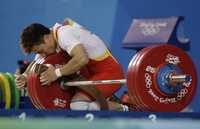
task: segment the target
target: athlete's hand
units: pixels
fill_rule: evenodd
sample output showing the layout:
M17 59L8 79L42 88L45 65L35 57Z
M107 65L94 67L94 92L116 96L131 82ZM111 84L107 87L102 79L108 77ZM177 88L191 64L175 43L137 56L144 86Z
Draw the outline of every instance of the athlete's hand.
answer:
M24 88L26 85L27 79L25 75L26 74L21 74L20 75L19 70L16 70L15 76L15 80L17 88L20 89Z
M41 85L48 85L52 82L58 79L58 78L55 73L55 67L52 65L48 65L48 69L40 74L40 79Z

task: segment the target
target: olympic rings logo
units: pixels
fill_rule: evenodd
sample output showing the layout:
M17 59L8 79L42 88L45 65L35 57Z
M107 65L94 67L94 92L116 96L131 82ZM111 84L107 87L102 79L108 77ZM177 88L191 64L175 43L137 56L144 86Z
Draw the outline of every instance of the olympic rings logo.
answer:
M189 87L191 86L191 81L187 81L189 82L184 82L182 85L188 88Z
M167 23L148 23L142 22L142 24L141 22L139 26L141 30L141 33L145 36L151 36L155 35L159 33L161 29L161 27L166 27L167 25Z
M56 98L53 100L54 107L55 106L63 108L66 106L67 101L62 99Z
M149 88L150 88L152 84L151 77L149 74L150 73L145 73L145 79L146 87Z
M152 74L156 72L156 69L151 66L147 66L145 70L148 72L152 73Z
M178 56L175 56L171 54L167 54L165 61L170 64L178 65L176 64L180 63L180 60Z
M181 100L184 96L185 97L188 92L188 89L186 88L182 89L181 89L180 93L179 91L177 95L177 100Z

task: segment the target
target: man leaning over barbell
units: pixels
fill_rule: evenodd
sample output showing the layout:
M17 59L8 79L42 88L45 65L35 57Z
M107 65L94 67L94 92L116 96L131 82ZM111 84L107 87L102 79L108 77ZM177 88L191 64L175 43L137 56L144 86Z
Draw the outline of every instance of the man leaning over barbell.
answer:
M102 39L101 39L96 35L92 33L77 23L71 20L65 20L63 25L58 23L57 23L50 29L43 25L38 23L34 23L28 26L23 30L20 38L21 40L20 45L24 52L28 54L32 52L36 54L36 58L33 62L37 61L41 63L43 61L43 57L50 55L48 54L56 53L62 50L69 54L72 58L66 64L59 68L51 66L44 72L40 76L40 81L43 86L48 85L52 82L63 76L66 76L74 73L80 70L84 67L87 67L89 73L87 77L88 80L98 80L115 79L119 79L123 78L123 71L121 66L118 62L112 55L108 48L106 46ZM87 94L81 90L77 90L72 99L70 105L70 109L75 110L100 110L99 102L97 102ZM120 88L120 84L110 84L107 86L100 86L102 85L95 86L105 98L109 98ZM18 88L20 89L26 86L26 78L32 63L23 74L16 74L16 83ZM124 111L128 111L128 107L125 105L110 101L108 101L109 110Z

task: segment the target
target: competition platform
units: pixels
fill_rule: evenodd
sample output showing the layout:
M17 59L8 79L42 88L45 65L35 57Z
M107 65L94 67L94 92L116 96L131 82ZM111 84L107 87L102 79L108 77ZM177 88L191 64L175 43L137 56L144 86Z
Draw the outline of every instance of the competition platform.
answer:
M0 112L1 119L0 117L0 127L3 129L64 129L68 128L73 129L113 129L111 128L118 129L171 129L169 128L178 129L200 129L200 113L176 113L170 112L166 113L142 112L123 112L101 111L89 112L81 111L77 111L51 110L47 111L31 110L17 110L19 111L12 110L6 111L4 110Z

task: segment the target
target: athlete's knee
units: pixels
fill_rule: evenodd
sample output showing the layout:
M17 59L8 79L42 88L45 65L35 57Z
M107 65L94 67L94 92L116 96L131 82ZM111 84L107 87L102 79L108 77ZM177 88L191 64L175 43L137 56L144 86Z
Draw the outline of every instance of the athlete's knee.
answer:
M82 101L72 101L70 104L70 109L73 110L100 110L99 104L97 102L93 101L94 102Z

